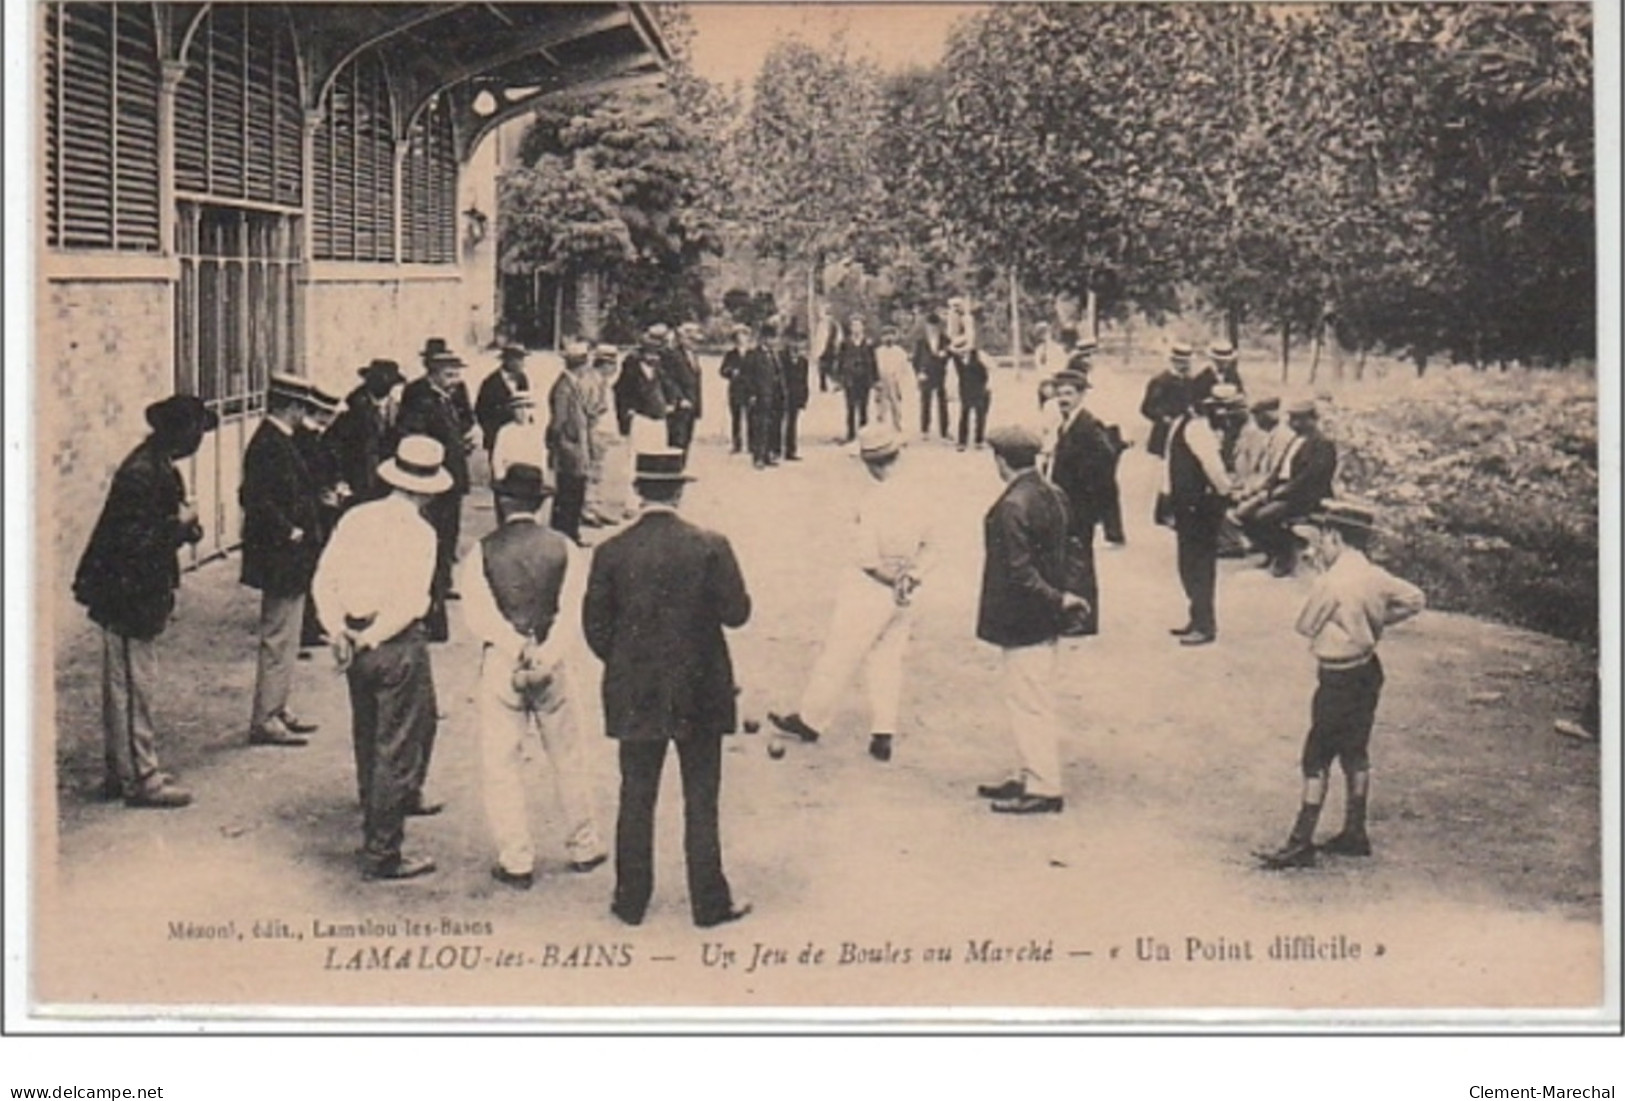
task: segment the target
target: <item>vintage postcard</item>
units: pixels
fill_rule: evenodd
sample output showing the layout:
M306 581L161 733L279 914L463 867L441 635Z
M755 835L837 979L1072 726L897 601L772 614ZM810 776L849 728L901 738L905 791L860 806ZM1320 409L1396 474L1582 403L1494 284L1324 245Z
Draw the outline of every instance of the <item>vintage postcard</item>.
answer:
M28 932L27 1028L114 1028L134 1022L411 1021L884 1027L1616 1031L1620 1028L1617 678L1618 329L1598 329L1607 273L1596 150L1618 121L1594 109L1618 17L1588 4L1135 4L153 3L32 0L26 39L6 39L30 127L7 144L8 175L33 181L7 273L11 327L27 328L33 509L7 508L13 540L32 539L33 723L9 730L8 762L28 775Z

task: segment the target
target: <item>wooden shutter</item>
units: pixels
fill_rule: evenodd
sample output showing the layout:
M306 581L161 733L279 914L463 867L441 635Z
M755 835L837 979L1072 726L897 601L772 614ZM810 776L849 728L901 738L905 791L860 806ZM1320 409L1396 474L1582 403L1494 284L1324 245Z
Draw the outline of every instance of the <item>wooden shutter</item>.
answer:
M322 121L315 136L316 149L313 239L317 259L389 261L394 259L395 194L393 164L394 134L392 102L384 70L375 52L357 56L333 81L326 96Z
M411 129L406 163L403 173L403 216L406 220L407 259L414 262L445 263L456 260L456 244L459 214L456 209L456 160L449 112L443 100L436 99L420 112Z

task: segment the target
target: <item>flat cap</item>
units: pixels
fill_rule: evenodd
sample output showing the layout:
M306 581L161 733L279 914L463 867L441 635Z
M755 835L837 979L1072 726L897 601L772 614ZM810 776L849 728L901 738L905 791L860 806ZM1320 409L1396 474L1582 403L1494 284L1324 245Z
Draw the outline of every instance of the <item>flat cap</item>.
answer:
M1037 430L1025 424L1008 424L995 427L987 433L986 441L996 454L1008 458L1020 457L1024 466L1043 449L1042 438Z

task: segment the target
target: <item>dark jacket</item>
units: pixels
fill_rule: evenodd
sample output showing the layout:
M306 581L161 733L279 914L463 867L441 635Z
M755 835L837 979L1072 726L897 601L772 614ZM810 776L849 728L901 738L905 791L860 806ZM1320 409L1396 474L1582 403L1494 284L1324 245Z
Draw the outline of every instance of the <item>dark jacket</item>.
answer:
M1158 456L1165 456L1168 434L1173 420L1185 413L1192 404L1192 386L1190 377L1180 375L1171 370L1166 370L1153 378L1147 385L1140 410L1141 415L1152 422L1152 429L1147 444L1148 452Z
M587 477L591 458L590 425L587 400L581 377L565 369L556 379L549 393L549 420L544 434L552 468L562 476Z
M837 376L844 388L850 391L862 393L872 388L878 380L879 375L874 346L867 337L860 343L855 343L850 340L843 340L837 349L836 358Z
M337 457L342 480L350 487L352 504L379 499L389 494L389 488L377 475L378 466L393 455L398 441L398 411L391 398L387 405L387 412L379 407L362 385L348 394L347 405L324 434L324 438Z
M500 368L488 375L480 385L474 407L474 416L481 430L483 445L488 452L494 447L497 434L500 428L514 419L511 400L515 394L529 392L531 384L528 376L522 369L512 377Z
M294 439L267 419L260 423L244 454L239 499L242 509L242 584L276 595L295 596L307 590L319 555L321 518L318 486L297 449Z
M688 403L696 420L703 414L703 395L698 361L689 350L681 347L666 349L661 355L663 390L671 404Z
M1169 435L1167 460L1168 466L1170 504L1176 518L1210 517L1223 511L1228 503L1224 487L1215 486L1187 441L1186 433L1195 415L1177 420Z
M799 410L806 408L810 396L809 383L809 362L806 355L789 349L783 349L779 354L784 379L785 397L788 408Z
M744 401L748 392L746 374L746 352L736 347L730 349L724 354L720 367L719 374L727 381L730 404Z
M1281 480L1269 491L1268 501L1287 501L1295 514L1306 514L1312 511L1326 498L1333 496L1333 486L1337 465L1337 449L1333 441L1317 433L1314 437L1305 438L1292 457L1287 469L1281 472Z
M1118 455L1108 432L1087 409L1079 409L1071 423L1057 438L1049 478L1066 496L1070 521L1069 533L1088 543L1092 542L1096 525L1103 522L1106 512L1115 496L1115 471Z
M776 352L766 347L759 345L744 353L742 373L744 392L752 403L769 406L783 398L783 376Z
M1027 471L1014 477L984 518L984 532L986 553L976 629L977 638L1001 647L1019 647L1045 643L1060 637L1062 589L1066 574L1067 509L1063 495L1034 471Z
M470 484L466 435L473 424L472 415L464 410L465 401L459 401L456 392L446 395L433 386L425 376L408 383L402 393L399 421L399 435L425 435L440 441L445 451L445 465L455 481L450 493L467 494Z
M180 474L151 437L135 448L116 470L105 503L76 570L72 593L95 623L130 638L151 639L161 634L174 608L174 595L180 575L177 551L184 544L200 540L202 533L197 524L181 525L179 517L185 494Z
M923 333L916 343L912 358L912 368L922 384L932 388L941 388L945 383L948 360L947 341L945 336L939 332L935 345Z
M978 349L969 349L963 355L951 355L956 373L956 379L961 400L970 399L979 399L989 391L989 376L987 366Z
M660 420L665 420L669 408L658 354L639 350L625 357L620 373L615 382L613 390L618 427L621 435L630 435L633 414ZM654 370L646 375L644 368L645 361L652 361Z
M604 663L602 686L606 734L615 739L648 741L722 734L736 728L736 686L723 627L741 627L749 617L752 604L732 549L725 536L699 528L667 510L648 511L631 527L603 543L594 553L583 609L583 627L589 647Z

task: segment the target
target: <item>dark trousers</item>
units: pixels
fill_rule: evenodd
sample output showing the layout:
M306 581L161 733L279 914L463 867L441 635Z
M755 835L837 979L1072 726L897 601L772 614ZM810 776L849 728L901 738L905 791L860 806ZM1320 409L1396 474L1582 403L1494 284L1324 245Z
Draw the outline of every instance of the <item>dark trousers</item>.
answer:
M1175 519L1178 572L1189 603L1189 624L1194 631L1210 634L1217 634L1215 604L1219 528L1222 522L1223 512L1212 508L1177 511Z
M849 442L855 439L858 427L867 426L870 387L847 386L844 391L845 395L847 438Z
M778 440L776 434L776 410L774 401L770 398L758 398L751 402L748 412L748 441L753 460L757 463L764 463L778 455Z
M550 524L551 528L579 544L581 523L584 510L588 480L587 475L558 472L556 494L553 503Z
M1295 509L1288 501L1270 501L1258 508L1242 521L1241 527L1248 539L1266 554L1266 559L1284 568L1290 567L1296 556L1296 537L1291 533L1290 525L1304 510Z
M421 796L437 725L437 705L424 629L417 624L376 648L356 654L347 671L358 787L363 810L364 860L373 868L386 868L400 858L407 812Z
M1112 461L1112 476L1106 486L1101 506L1101 519L1105 541L1112 544L1122 544L1126 542L1126 534L1124 529L1120 489L1117 477L1117 466L1121 456L1120 450Z
M722 754L721 735L705 735L675 741L681 775L684 806L684 845L691 910L695 922L706 923L725 915L732 907L731 890L723 872L718 821ZM621 780L616 842L616 884L613 903L617 913L632 920L642 920L652 894L654 878L654 815L668 742L622 740L619 744Z
M693 409L673 409L668 412L666 420L669 447L687 452L691 444L697 419Z
M962 394L958 428L957 442L962 448L969 442L971 421L974 417L974 442L978 445L982 444L985 436L986 420L991 405L991 394L989 390L978 393Z
M750 406L749 398L746 394L729 391L729 404L731 423L732 450L739 453L744 448L744 434Z
M1317 688L1311 703L1311 728L1306 738L1301 762L1305 777L1320 775L1337 759L1346 773L1368 770L1370 766L1368 748L1384 677L1380 661L1374 654L1370 661L1351 669L1319 669Z
M788 459L795 459L798 454L798 422L800 410L793 402L786 406L783 421L783 454Z
M929 434L932 408L934 403L936 408L939 434L943 439L949 438L949 427L948 406L945 382L924 382L919 387L920 403L920 429L923 434Z
M453 590L452 576L460 530L462 493L453 490L433 497L424 508L423 515L435 530L437 538L436 564L431 591L431 605L424 621L430 641L441 642L449 639L449 627L446 611L446 594Z

